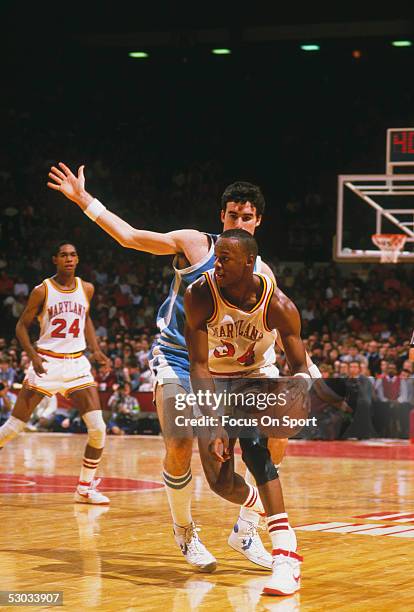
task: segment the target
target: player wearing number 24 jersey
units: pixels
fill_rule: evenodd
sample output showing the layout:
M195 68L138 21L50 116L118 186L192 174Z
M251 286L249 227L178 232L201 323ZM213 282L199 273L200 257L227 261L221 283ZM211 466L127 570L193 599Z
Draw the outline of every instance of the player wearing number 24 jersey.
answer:
M45 397L50 397L58 393L72 398L87 427L88 437L78 485L75 494L75 502L107 505L110 501L95 488L98 483L94 478L104 447L106 427L103 418L95 382L92 375L90 361L83 355L87 341L96 362L107 364L109 360L99 349L92 321L89 316L89 304L95 288L74 275L79 260L76 248L73 244L63 241L57 246L52 260L56 267L56 275L46 279L31 292L27 305L16 326L16 335L23 349L30 356L31 362L11 416L0 428L0 449L22 431L38 403ZM40 335L35 347L28 336L30 325L37 316L40 326Z
M57 392L67 396L77 389L85 388L96 385L91 373L90 363L83 353L86 347L85 334L85 325L89 311L89 297L92 288L89 283L85 283L79 277L75 277L73 289L66 289L61 286L52 278L45 279L40 287L43 287L45 297L43 306L38 318L40 325L40 334L37 344L37 352L46 362L46 374L38 374L33 363L29 367L24 384L27 388L39 391L45 395L52 395Z

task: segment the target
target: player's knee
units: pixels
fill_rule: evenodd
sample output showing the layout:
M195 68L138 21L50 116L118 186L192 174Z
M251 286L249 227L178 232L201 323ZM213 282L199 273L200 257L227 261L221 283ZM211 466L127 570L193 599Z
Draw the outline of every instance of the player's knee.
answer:
M166 449L165 460L169 465L174 464L175 469L183 468L187 468L191 460L192 452L192 440L181 438L169 438L165 440Z
M171 456L182 457L191 457L193 444L191 440L184 438L168 438L170 439L165 439L166 453Z
M88 438L88 445L94 448L99 449L103 448L105 444L106 432L106 425L102 415L102 410L95 410L85 413L82 417L84 421L87 428Z
M240 444L242 451L242 458L249 470L256 480L257 485L263 485L272 480L278 478L278 472L273 462L269 451L265 442L258 438L245 438L240 440Z

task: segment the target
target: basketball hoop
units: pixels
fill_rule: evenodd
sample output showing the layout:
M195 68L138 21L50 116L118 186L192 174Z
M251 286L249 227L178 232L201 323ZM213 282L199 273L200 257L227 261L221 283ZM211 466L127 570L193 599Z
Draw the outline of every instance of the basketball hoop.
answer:
M405 234L372 234L372 242L379 248L381 254L380 259L380 263L397 263L401 251L404 247L407 237Z

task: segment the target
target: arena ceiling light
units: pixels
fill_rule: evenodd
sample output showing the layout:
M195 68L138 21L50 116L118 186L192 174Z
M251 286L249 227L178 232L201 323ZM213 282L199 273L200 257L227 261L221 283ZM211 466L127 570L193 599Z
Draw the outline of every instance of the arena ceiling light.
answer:
M148 53L147 53L143 51L132 51L134 52L129 52L129 57L136 59L144 59L149 57Z
M227 55L231 54L231 50L227 48L216 48L212 49L212 54L217 55Z
M397 47L408 47L412 46L412 41L408 40L395 40L391 42L392 46Z
M320 50L320 46L316 44L304 44L300 46L301 50L306 51L318 51Z

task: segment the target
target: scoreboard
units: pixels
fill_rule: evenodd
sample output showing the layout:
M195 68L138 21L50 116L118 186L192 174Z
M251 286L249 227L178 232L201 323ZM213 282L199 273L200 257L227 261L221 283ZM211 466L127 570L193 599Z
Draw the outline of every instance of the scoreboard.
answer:
M387 132L386 161L386 174L392 174L396 166L414 166L414 128L389 128Z

